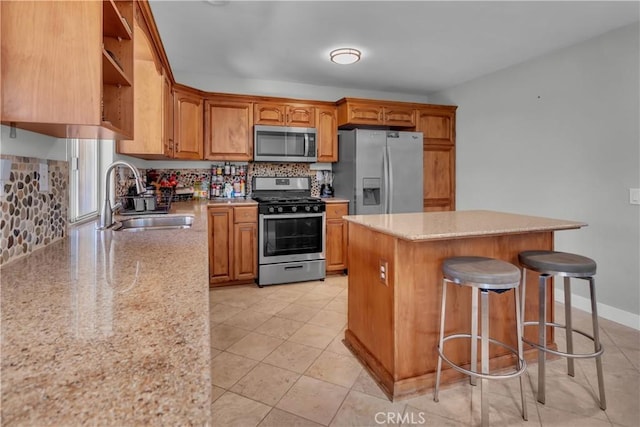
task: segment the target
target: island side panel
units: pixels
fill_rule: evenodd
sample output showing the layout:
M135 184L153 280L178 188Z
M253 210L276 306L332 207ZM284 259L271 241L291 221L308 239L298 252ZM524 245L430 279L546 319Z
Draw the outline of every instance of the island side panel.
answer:
M395 274L395 358L394 375L396 379L394 397L421 393L434 386L437 360L437 347L442 286L441 264L447 257L468 255L494 257L518 265L518 253L523 250L540 249L553 250L553 232L531 233L446 240L413 242L398 239L396 265L392 267ZM490 297L490 312L491 336L515 347L515 313L513 291L502 294L492 293ZM470 288L449 285L447 296L447 314L445 334L455 331L470 332ZM446 344L447 355L455 362L464 365L470 362L470 344L464 340ZM538 302L538 290L536 276L528 274L526 305L528 319L537 314ZM443 374L443 381L460 378L462 374L449 370ZM536 341L536 328L527 328L527 337ZM500 348L491 352L492 359L508 352ZM553 292L548 290L547 307L553 307ZM553 332L548 328L548 342L553 344ZM510 363L507 357L502 360L495 359L496 363ZM552 309L547 314L549 321L553 316Z
M345 334L346 342L356 354L369 368L380 383L391 392L393 383L394 351L393 321L394 317L393 292L393 261L396 239L390 236L369 229L351 222L348 228L349 239L348 254L349 265L348 286L348 328ZM388 280L386 284L381 281L379 275L379 260L387 260L390 269L387 273Z

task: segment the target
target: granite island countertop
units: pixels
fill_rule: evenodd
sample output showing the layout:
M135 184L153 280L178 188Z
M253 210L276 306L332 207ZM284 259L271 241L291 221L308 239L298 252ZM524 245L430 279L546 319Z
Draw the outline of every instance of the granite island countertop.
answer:
M96 221L70 227L67 237L27 256L1 267L1 333L2 425L204 425L210 422L210 397L211 393L206 202L174 202L172 213L194 214L194 224L190 229L156 230L137 232L95 230Z
M353 215L343 216L345 220L406 240L414 241L451 239L472 237L573 229L582 228L588 224L578 221L564 220L484 210L469 210L464 211L430 212L370 215Z

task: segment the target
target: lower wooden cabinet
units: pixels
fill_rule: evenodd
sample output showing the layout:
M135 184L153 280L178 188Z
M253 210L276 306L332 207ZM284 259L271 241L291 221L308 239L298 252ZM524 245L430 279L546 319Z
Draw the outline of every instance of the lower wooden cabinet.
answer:
M326 204L326 249L325 253L326 261L326 271L328 274L333 273L341 273L347 270L347 243L348 239L347 230L347 222L341 217L348 214L348 202L338 202L336 203L330 202Z
M257 206L217 207L213 206L208 208L209 272L209 282L211 287L251 283L257 276L257 259L258 255L257 244Z

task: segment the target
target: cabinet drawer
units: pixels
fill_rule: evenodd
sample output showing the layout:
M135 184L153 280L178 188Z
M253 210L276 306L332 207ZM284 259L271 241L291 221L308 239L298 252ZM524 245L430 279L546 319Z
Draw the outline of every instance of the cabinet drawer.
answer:
M348 215L348 204L344 203L326 203L326 219L341 219L343 215Z
M234 207L234 223L257 222L258 215L257 214L257 207Z

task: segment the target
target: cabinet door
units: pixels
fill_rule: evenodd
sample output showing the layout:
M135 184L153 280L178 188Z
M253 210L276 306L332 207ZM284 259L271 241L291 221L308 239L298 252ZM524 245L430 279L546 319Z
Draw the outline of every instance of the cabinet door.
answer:
M209 277L210 285L212 286L233 280L233 236L234 228L232 208L209 208L208 213L208 233L209 255Z
M284 105L268 103L256 103L254 106L254 124L259 125L269 125L284 126L286 123L286 109Z
M349 103L347 106L347 111L348 115L347 119L349 124L358 124L379 125L383 125L383 110L382 106L363 103Z
M423 134L425 144L447 145L455 145L455 110L435 109L421 109L417 111L416 131L424 133Z
M171 81L165 71L163 69L163 97L162 101L163 107L163 134L162 138L163 146L163 154L167 157L174 158L174 119L173 96L172 92Z
M315 127L315 108L310 106L294 105L286 105L286 125L296 127L307 127L311 128Z
M383 107L383 117L384 124L389 126L404 127L415 127L415 118L416 114L414 109L400 106L396 107Z
M164 77L158 60L156 59L152 42L146 30L146 25L138 12L134 21L134 71L136 82L134 89L134 140L119 140L116 145L118 153L145 158L165 158L165 150L163 145Z
M250 280L257 277L257 259L258 255L257 240L257 223L238 223L234 225L234 280Z
M182 159L203 159L203 100L199 96L178 90L174 90L174 157Z
M325 253L326 261L326 272L342 271L347 269L347 259L348 225L341 217L348 214L348 203L327 203L326 208L326 249Z
M440 211L455 210L455 147L450 145L434 145L424 144L423 149L423 163L424 171L423 175L424 207L424 211Z
M337 113L337 109L334 107L321 107L316 108L317 140L317 150L318 162L338 162Z
M246 161L252 160L253 154L253 104L246 102L242 102L207 100L205 104L205 158L209 160L223 160Z

